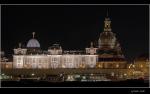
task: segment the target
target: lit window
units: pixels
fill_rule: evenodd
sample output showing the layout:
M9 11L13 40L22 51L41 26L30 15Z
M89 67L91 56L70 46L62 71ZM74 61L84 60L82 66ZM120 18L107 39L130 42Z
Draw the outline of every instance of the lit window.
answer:
M92 56L91 59L92 62L94 60Z
M117 64L116 66L118 69L119 65L119 64Z

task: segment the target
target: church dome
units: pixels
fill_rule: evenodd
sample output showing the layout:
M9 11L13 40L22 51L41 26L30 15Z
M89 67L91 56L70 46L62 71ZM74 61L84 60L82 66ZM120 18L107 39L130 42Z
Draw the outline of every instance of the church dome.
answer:
M37 39L34 38L35 32L31 33L33 34L33 38L28 41L27 46L29 48L40 48L40 44Z
M105 18L104 25L104 30L100 35L99 42L98 40L99 48L107 48L114 49L114 48L116 44L116 39L117 41L116 37L116 34L112 32L111 25L111 20L109 18Z
M100 34L99 43L100 47L104 46L102 45L109 46L110 48L114 48L114 47L116 43L116 37L114 33L112 32L103 32Z
M115 34L112 32L102 32L100 35L100 39L105 40L105 39L110 40L115 38Z
M39 48L40 46L40 44L37 39L30 39L27 44L27 47L32 48Z

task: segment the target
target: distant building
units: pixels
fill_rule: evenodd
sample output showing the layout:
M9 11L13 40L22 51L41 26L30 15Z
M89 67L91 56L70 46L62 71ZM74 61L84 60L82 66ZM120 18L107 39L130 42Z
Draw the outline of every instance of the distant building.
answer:
M8 58L4 56L6 55L5 54L4 51L1 51L0 53L1 57L0 60L0 68L14 68L12 66L13 62L10 62Z
M22 48L21 45L22 44L19 44L19 48L15 49L14 48L13 63L13 68L126 68L126 62L119 43L114 33L112 32L111 31L111 22L109 18L107 17L104 22L104 30L100 35L100 37L98 41L98 48L94 47L92 41L91 43L91 47L89 48L85 48L85 53L81 53L77 51L63 51L62 47L58 44L53 44L55 45L50 46L46 52L42 51L40 47L40 44L36 38L35 40L35 32L33 32L33 38L28 41L26 48Z
M58 44L53 44L52 46L48 47L47 51L43 51L40 47L41 46L39 42L35 37L35 33L33 31L33 38L29 40L26 46L27 47L22 47L20 42L19 47L14 49L13 62L9 63L4 63L0 64L4 67L1 68L13 68L14 70L21 69L25 72L24 69L50 69L54 69L58 70L51 73L59 73L60 72L59 68L63 70L63 72L69 73L71 73L65 69L71 70L69 69L89 69L87 70L82 71L78 70L75 70L79 73L85 72L87 73L99 73L106 76L106 74L110 76L112 80L116 78L115 77L120 79L137 78L143 76L141 77L149 76L148 67L149 69L149 58L137 60L135 60L135 63L129 64L127 64L127 62L125 58L121 49L121 46L119 42L116 37L116 34L112 32L111 25L111 21L109 17L106 17L104 23L104 31L100 33L100 36L98 40L98 45L94 45L91 41L91 44L89 48L85 48L85 51L73 50L63 50L63 48ZM70 77L70 74L68 74L68 77ZM97 72L97 70L101 70L99 71ZM46 73L50 72L51 71L46 72ZM42 75L40 72L38 73Z
M0 56L3 57L4 57L5 53L4 51L0 51Z
M134 64L134 70L135 68L134 74L137 75L141 76L143 78L147 77L145 78L149 79L149 69L150 63L149 58L150 58L148 54L144 54L142 55L141 55L135 59Z
M121 49L121 47L116 37L116 34L113 33L111 27L111 23L110 18L106 17L108 18L105 18L104 25L104 30L101 34L100 32L100 36L98 42L98 48L96 53L98 54L98 60L97 67L102 68L126 68L126 61Z

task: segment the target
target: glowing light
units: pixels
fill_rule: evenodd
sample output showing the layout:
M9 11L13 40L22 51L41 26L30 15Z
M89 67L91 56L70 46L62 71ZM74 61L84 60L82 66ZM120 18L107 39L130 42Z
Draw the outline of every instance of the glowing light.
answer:
M119 64L117 64L116 66L118 69L119 65Z
M133 65L133 68L135 68L135 65Z
M144 65L140 65L141 69L143 66Z
M111 76L114 76L114 72L113 73L112 71Z
M6 64L6 68L9 68L8 64L7 66Z
M64 65L62 65L62 68L66 68L66 66Z
M125 76L127 76L126 72L124 75Z
M100 64L98 64L98 68L102 68L102 65Z
M85 68L85 65L84 64L80 64L80 68Z
M86 79L86 76L81 77L84 79Z
M91 76L93 76L93 73L91 73Z
M33 73L30 75L34 76L36 74Z
M135 67L135 65L131 64L130 63L129 68L131 68L131 66Z

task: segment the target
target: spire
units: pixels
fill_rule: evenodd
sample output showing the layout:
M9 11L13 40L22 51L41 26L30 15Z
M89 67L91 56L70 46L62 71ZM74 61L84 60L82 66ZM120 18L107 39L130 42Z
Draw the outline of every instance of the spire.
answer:
M21 43L19 43L19 48L21 48Z
M107 8L107 13L106 17L108 18L109 12Z
M93 48L93 42L91 42L91 48Z
M34 39L35 33L35 32L32 32L32 33Z
M61 49L62 49L61 45L60 48Z
M105 18L104 25L104 31L111 31L111 21L109 17L108 16L108 8L107 10L107 14Z

